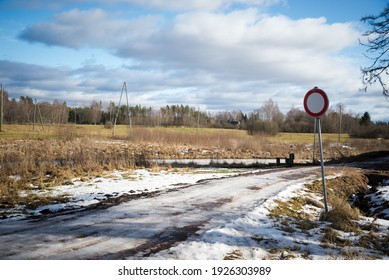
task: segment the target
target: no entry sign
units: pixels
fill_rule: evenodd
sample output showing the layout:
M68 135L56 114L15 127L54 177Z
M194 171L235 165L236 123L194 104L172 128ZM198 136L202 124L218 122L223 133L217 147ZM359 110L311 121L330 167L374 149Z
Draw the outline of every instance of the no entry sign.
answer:
M304 106L305 110L310 116L315 117L319 117L323 115L327 110L329 105L329 101L327 96L325 92L319 88L315 87L307 92L304 99Z
M304 106L305 110L310 116L315 117L315 127L314 136L316 133L316 126L318 130L319 141L320 147L320 155L321 167L322 179L324 202L325 212L328 212L325 179L324 168L323 153L321 135L321 120L319 117L323 115L327 110L329 105L329 101L327 96L325 92L317 87L315 87L308 91L305 96L304 101ZM315 153L315 147L314 149L314 155Z

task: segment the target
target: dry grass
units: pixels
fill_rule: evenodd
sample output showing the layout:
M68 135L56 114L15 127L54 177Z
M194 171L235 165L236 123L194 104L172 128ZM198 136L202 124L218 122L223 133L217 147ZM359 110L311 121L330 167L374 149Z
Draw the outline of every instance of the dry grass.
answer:
M294 143L300 143L309 144L313 143L314 138L314 134L312 133L280 133L273 137L272 136L273 141L287 142ZM323 132L322 137L323 142L330 142L337 143L338 141L338 134L328 133L324 133ZM341 138L340 139L341 143L347 143L351 140L348 134L341 134ZM318 137L316 134L316 142Z
M327 198L327 203L331 206L329 211L327 213L323 212L319 220L331 222L333 228L336 229L348 232L360 232L359 227L355 221L360 215L360 211L356 208L351 207L348 199L354 194L369 192L368 182L368 178L360 172L355 171L351 169L345 170L345 175L326 180ZM307 185L309 191L317 194L322 195L322 184L321 180L319 180Z
M19 133L23 138L27 135L31 139L13 140L9 138L16 137L17 132L8 129L8 139L0 140L0 207L12 207L20 203L29 204L26 200L21 198L21 191L28 191L32 186L42 188L62 184L76 177L98 174L106 170L134 168L138 166L149 167L150 159L165 158L230 158L239 157L248 158L262 156L261 139L254 141L241 131L211 130L199 129L134 128L130 130L124 127L118 128L118 132L114 139L108 137L109 130L100 131L97 126L88 126L88 132L79 126L69 125L65 126L46 127L44 132L22 129ZM5 134L1 133L2 138Z
M331 222L331 227L326 230L324 235L322 241L334 244L341 247L352 245L381 252L386 256L389 252L389 237L385 234L378 234L378 228L375 224L375 219L371 222L365 223L360 221L361 215L359 209L351 206L347 199L353 194L365 193L369 190L367 185L368 181L366 176L359 172L349 170L346 175L332 179L328 182L331 187L331 194L330 204L332 209L326 213L322 213L320 220ZM341 251L343 258L348 259L367 259L361 252L349 250L344 247ZM353 242L336 234L334 229L346 232L352 232L358 237ZM381 258L378 256L371 256L368 258Z
M280 222L280 226L283 231L291 233L295 231L295 227L296 227L303 231L307 231L313 228L317 227L317 225L314 217L309 214L305 211L303 209L304 206L310 203L306 198L307 197L300 196L294 197L287 201L283 201L277 200L273 201L278 205L270 210L269 216Z
M352 169L343 170L344 174L345 175L330 179L326 179L326 184L328 200L329 204L333 202L338 202L337 198L347 199L354 194L367 192L369 190L368 185L368 178L362 173ZM312 183L307 185L308 190L313 193L322 194L322 180L317 180Z
M222 259L227 260L232 260L243 259L243 255L241 251L237 250L235 250L231 252L226 254L226 256Z
M39 195L35 193L28 193L27 195L23 196L20 197L18 203L24 205L28 209L35 209L39 207L40 206L51 204L64 203L68 201L68 198L66 194L56 196L44 195Z
M338 250L339 254L333 258L352 259L369 259L382 258L382 255L388 255L389 251L389 237L375 224L375 220L368 222L363 222L362 215L359 209L350 205L349 198L355 194L367 193L369 190L367 177L359 171L347 168L342 170L344 175L326 180L329 210L326 214L324 211L313 211L317 213L316 215L304 213L304 209L312 207L318 209L323 209L323 204L314 197L322 196L322 189L321 180L305 185L307 193L292 198L286 201L275 200L277 205L270 210L270 215L276 222L280 229L288 233L292 233L298 229L309 235L311 229L320 227L322 232L321 243L321 247ZM349 249L352 247L366 248L368 251L364 251L359 249ZM372 250L378 251L377 255L366 253Z
M270 216L273 217L277 217L284 216L298 218L308 218L306 213L303 211L301 211L303 207L306 203L306 199L303 197L298 196L300 197L295 197L290 199L289 201L284 201L276 200L273 202L277 203L277 207L273 208L270 212Z
M12 207L20 203L27 203L20 195L22 191L28 191L31 187L36 186L43 188L62 184L75 177L98 174L106 170L129 168L137 166L144 166L148 164L146 150L142 148L111 145L90 140L85 138L71 141L43 140L11 141L0 141L0 160L1 164L0 173L0 207Z
M259 135L249 136L245 130L227 129L172 127L130 127L123 125L118 125L115 130L116 132L114 138L112 129L107 129L102 125L82 125L68 124L61 125L44 126L44 129L36 125L34 131L32 125L5 125L5 131L0 133L0 139L8 139L13 140L20 139L27 140L36 139L72 140L83 137L102 140L120 139L134 143L151 143L161 145L175 145L206 149L210 147L217 147L226 151L231 150L239 152L244 157L286 157L291 153L295 153L295 160L312 160L313 133L280 133L274 136ZM350 139L347 134L341 134L341 141L342 145L338 145L338 134L322 134L324 150L324 158L329 159L337 159L370 151L389 150L389 140L382 140Z
M342 239L337 231L331 228L326 228L322 231L324 231L324 234L321 240L324 244L325 247L326 245L327 244L334 244L340 246L347 246L351 245L350 241Z
M150 159L185 159L208 158L212 159L235 158L264 158L287 157L291 152L295 153L296 160L300 159L311 158L311 151L306 139L308 135L284 134L279 137L249 136L246 131L238 130L175 127L177 128L149 127L135 127L117 126L116 135L112 138L112 130L96 125L83 126L68 124L70 125L45 126L43 130L37 125L33 131L32 126L12 125L5 125L5 132L0 132L0 207L11 207L21 202L20 195L22 191L30 189L32 185L42 188L62 184L76 177L100 173L107 170L130 168L137 166L150 166ZM344 151L328 146L324 150L326 158L335 158L344 155ZM290 140L285 142L285 137Z
M327 212L328 213L323 212L319 220L331 222L332 228L340 230L347 232L354 232L359 233L360 231L359 227L356 221L360 215L359 209L351 207L349 203L342 198L334 197L331 202L332 209Z
M173 128L153 128L135 127L130 130L127 136L119 138L134 143L148 143L163 147L187 147L186 151L193 158L223 158L221 157L232 158L238 156L242 158L250 158L268 155L265 153L268 140L264 137L255 137L249 136L243 131L237 130L209 129Z

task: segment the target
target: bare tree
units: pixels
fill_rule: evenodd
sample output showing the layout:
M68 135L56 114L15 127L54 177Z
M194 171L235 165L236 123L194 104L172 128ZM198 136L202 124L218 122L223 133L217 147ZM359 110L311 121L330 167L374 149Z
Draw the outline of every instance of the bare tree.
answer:
M270 99L264 102L262 106L258 110L259 115L262 120L265 121L269 122L271 124L272 128L278 131L284 120L284 116L280 110L279 109L277 102L274 102L270 97Z
M342 130L342 119L345 106L343 103L338 103L336 106L337 112L339 116L339 125L338 142L340 143L341 134Z
M97 124L100 122L101 116L101 106L102 108L101 102L102 101L98 102L94 100L93 100L90 109L91 107L92 113L92 123Z
M362 22L368 24L371 28L362 35L367 38L367 42L361 42L361 45L368 47L365 56L373 61L370 66L361 68L362 74L362 81L364 86L363 90L367 91L367 87L377 82L381 85L384 95L389 96L387 86L384 80L384 75L389 75L388 69L389 65L389 60L388 56L389 48L389 3L386 7L379 15L372 15L366 16L361 19Z

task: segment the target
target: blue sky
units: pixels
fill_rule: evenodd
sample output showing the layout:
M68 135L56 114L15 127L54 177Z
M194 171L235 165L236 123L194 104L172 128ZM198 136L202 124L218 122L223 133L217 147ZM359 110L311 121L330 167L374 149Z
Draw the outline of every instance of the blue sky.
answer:
M387 2L383 0L358 1L346 0L311 1L295 0L152 0L148 1L132 0L91 1L86 0L53 1L43 0L0 0L0 80L12 97L17 98L22 95L28 95L39 101L65 100L70 106L88 106L95 100L118 102L123 81L127 82L131 104L149 106L156 108L170 104L187 104L210 112L240 110L247 112L257 109L268 99L273 99L285 114L294 106L303 110L303 99L306 92L316 85L327 92L331 106L341 103L354 114L370 113L373 120L389 120L387 112L389 101L383 97L378 86L370 87L367 93L361 92L360 68L370 63L363 57L364 48L358 44L366 27L360 22L360 18L369 14L377 14L383 10Z

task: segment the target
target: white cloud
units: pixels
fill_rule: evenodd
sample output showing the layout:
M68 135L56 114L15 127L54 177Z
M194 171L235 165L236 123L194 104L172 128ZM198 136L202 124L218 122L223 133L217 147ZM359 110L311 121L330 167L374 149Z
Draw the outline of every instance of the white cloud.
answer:
M174 11L178 12L194 10L205 10L212 11L220 9L227 9L235 5L245 6L266 7L286 2L286 0L108 0L67 0L63 1L41 0L3 0L1 4L6 7L30 9L37 9L48 8L54 10L58 10L65 7L66 5L87 4L99 4L100 6L113 7L123 7L127 8L133 5L149 9L154 9L164 11Z
M227 8L233 5L255 6L258 7L266 7L285 2L282 0L150 0L146 1L142 0L115 0L112 2L121 3L129 3L134 4L148 8L154 8L162 10L184 11L197 10L206 10L211 11L223 8Z
M183 103L213 110L238 109L249 111L260 107L262 103L270 98L278 102L280 108L285 112L293 106L301 107L304 94L315 85L326 90L330 97L330 104L341 102L351 105L349 109L357 112L357 106L351 102L361 97L358 91L360 84L360 74L355 62L343 53L347 48L358 46L359 33L355 27L348 23L328 24L325 18L307 18L296 20L283 16L271 16L254 7L227 11L210 7L223 7L232 3L263 5L267 1L221 1L187 1L187 11L178 13L172 19L161 14L155 16L139 15L135 18L127 17L122 13L120 18L101 9L85 10L74 9L57 15L52 22L40 23L27 28L20 37L28 41L74 48L95 48L104 50L123 59L123 66L130 60L137 65L109 68L91 63L64 75L72 86L72 90L84 92L86 97L95 94L104 101L112 98L112 93L119 91L123 81L127 81L132 95L132 102L155 107L163 106L167 103ZM165 4L165 8L180 10L183 2L173 1L150 1L146 4L158 8Z
M127 20L117 19L109 16L106 12L101 9L96 9L84 11L78 9L74 9L67 12L61 13L54 18L53 22L47 23L38 23L32 27L27 28L20 34L19 38L32 42L41 42L48 45L56 45L74 48L93 47L110 49L129 42L134 42L148 36L154 29L158 21L158 17L149 16L145 16L140 19Z
M295 20L282 16L269 16L259 13L257 9L251 8L227 13L217 13L204 11L179 14L169 23L156 16L146 16L133 19L115 19L101 9L85 11L74 10L58 15L52 23L41 23L26 29L19 37L27 40L42 42L49 45L59 45L75 48L89 47L105 49L122 57L143 61L160 63L166 67L192 69L199 69L216 73L249 79L256 77L267 79L277 76L277 81L289 81L296 78L296 71L311 80L318 78L308 66L317 70L321 77L335 71L345 71L334 66L337 62L332 55L347 47L357 44L358 33L348 24L327 24L324 18Z
M326 24L325 19L308 19L295 21L282 16L276 16L272 17L260 14L254 8L232 12L227 14L221 13L199 12L181 14L176 17L169 27L161 31L133 44L118 46L117 53L124 57L134 56L146 60L158 61L171 67L190 68L200 69L241 79L274 79L279 82L289 82L296 78L296 74L309 81L321 79L326 76L328 80L347 70L347 65L339 68L339 60L334 58L336 53L347 47L357 44L358 33L348 24Z

